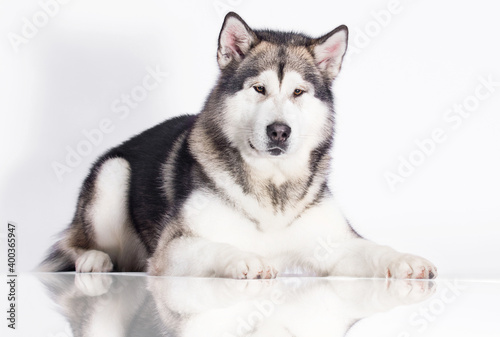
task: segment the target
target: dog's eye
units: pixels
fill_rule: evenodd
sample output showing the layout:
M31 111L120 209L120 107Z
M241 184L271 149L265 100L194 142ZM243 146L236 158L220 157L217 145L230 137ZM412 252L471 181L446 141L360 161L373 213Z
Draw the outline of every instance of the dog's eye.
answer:
M297 97L303 94L304 92L304 90L300 89L295 89L294 92L294 96Z
M256 90L254 91L258 91L257 92L264 95L266 91L265 92L265 87L263 86L257 85L252 87Z

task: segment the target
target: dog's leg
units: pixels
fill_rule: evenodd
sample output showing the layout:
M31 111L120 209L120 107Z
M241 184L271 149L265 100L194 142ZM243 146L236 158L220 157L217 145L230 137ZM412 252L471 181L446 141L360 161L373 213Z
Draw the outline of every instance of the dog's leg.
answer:
M111 271L115 265L114 269L120 271L137 271L143 269L139 266L145 262L142 245L132 227L128 209L129 183L131 173L129 164L124 158L112 158L104 162L99 169L97 177L94 182L92 199L86 207L84 216L92 231L93 246L78 256L75 263L77 272L99 271L104 272Z
M163 237L154 255L149 261L149 273L153 275L180 276L217 277L223 277L241 279L268 279L277 277L277 270L264 258L256 254L240 250L228 244L214 242L198 237L181 236L170 241L165 244Z
M363 277L380 277L414 279L431 279L437 277L437 269L430 261L415 255L401 253L389 247L376 244L362 238L352 229L337 205L333 199L328 199L309 211L303 214L301 218L295 225L304 228L303 232L309 229L308 246L309 252L314 256L308 262L315 267L316 271L324 275Z
M406 279L434 279L437 275L437 269L431 262L421 257L409 254L401 253L387 246L382 246L361 238L356 238L333 244L330 256L327 255L324 259L330 275L337 275L361 277L374 277Z
M140 271L144 269L145 263L145 249L132 228L128 211L128 194L130 174L130 168L128 162L122 158L113 158L105 161L99 167L94 167L84 183L78 202L77 210L72 224L63 234L62 238L54 247L52 252L39 269L41 271L65 271L74 270L78 272L108 272L113 270L126 271Z

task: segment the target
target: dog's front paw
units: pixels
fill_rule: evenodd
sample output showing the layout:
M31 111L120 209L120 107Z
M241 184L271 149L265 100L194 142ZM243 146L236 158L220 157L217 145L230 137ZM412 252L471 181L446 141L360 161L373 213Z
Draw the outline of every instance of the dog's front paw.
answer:
M386 269L386 273L385 274L387 278L406 279L433 279L437 277L437 268L429 261L425 259L418 256L407 254L401 254L391 259Z
M76 259L75 268L76 272L110 272L113 268L113 264L109 255L101 251L93 250L89 250L84 253Z
M223 277L227 277L237 279L271 279L276 278L278 273L276 269L264 259L260 257L256 256L248 255L230 258L224 269L224 273Z

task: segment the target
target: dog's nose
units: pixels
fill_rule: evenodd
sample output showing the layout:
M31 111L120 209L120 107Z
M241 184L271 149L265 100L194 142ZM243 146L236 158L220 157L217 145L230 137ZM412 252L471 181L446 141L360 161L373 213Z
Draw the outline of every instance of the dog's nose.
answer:
M284 143L290 136L291 132L291 128L288 125L280 123L274 123L272 124L267 126L267 134L270 140L272 141Z

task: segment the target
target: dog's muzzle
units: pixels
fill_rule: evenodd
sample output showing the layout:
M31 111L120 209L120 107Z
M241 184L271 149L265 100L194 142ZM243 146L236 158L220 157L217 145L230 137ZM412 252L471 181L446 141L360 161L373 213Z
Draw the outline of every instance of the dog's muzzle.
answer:
M274 123L267 126L268 144L267 143L268 151L271 155L276 156L283 154L287 150L288 146L288 140L290 136L291 132L291 128L287 125L282 123Z

